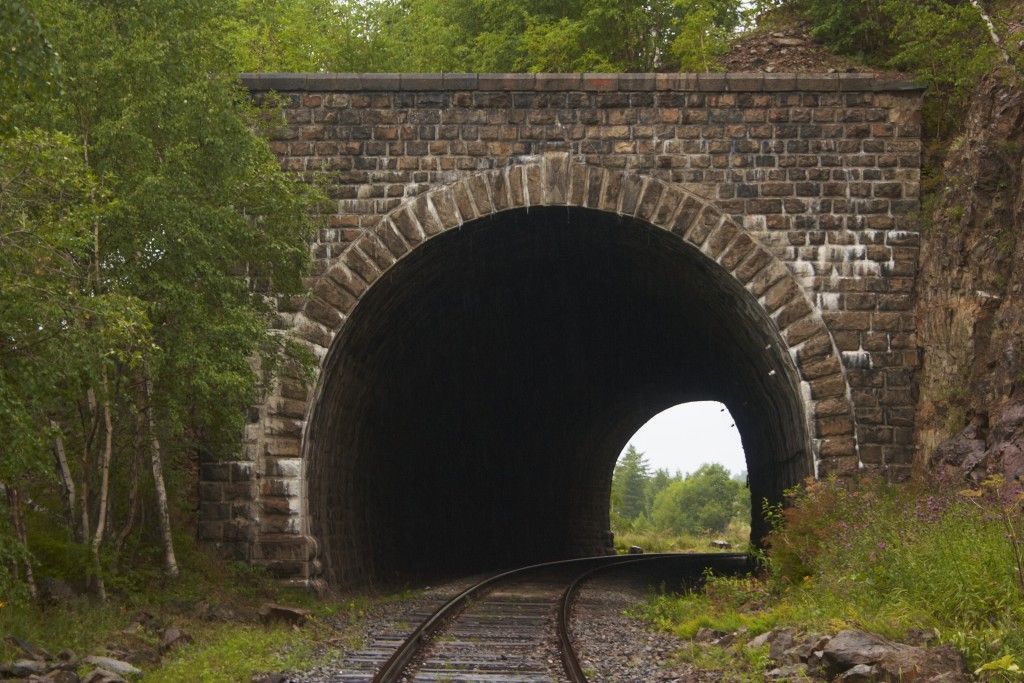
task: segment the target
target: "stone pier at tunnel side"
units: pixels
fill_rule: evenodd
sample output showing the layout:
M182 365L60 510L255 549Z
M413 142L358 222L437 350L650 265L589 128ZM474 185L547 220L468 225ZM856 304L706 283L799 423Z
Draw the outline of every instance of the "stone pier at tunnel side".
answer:
M603 551L608 525L608 493L615 457L633 431L664 407L691 400L721 400L735 417L743 439L755 508L805 478L874 469L899 478L911 465L917 355L912 308L917 265L921 90L913 84L858 74L246 74L242 80L259 103L273 97L283 105L270 142L283 167L323 187L331 203L314 245L308 297L279 301L278 327L313 352L319 364L312 382L285 376L253 411L237 458L201 463L201 540L298 583L321 579L340 584L417 580Z

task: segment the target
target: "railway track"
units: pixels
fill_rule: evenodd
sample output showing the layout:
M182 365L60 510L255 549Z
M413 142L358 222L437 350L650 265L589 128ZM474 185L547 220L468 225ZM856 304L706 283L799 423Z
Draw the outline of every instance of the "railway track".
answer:
M750 569L750 558L744 554L657 554L638 556L605 556L539 564L497 574L479 582L450 599L422 621L381 666L372 680L378 683L458 681L464 683L524 683L557 682L584 683L588 680L577 659L570 631L572 604L581 586L596 575L612 571L644 571L655 583L697 579L707 567L719 572L740 572Z

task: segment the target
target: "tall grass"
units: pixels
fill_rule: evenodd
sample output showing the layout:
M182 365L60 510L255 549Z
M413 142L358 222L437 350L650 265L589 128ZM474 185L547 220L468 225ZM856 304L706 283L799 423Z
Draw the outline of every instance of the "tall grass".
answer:
M1024 595L1015 554L1024 523L1019 502L1002 500L996 495L982 495L922 486L897 486L869 480L852 489L830 482L812 482L795 496L791 508L775 511L778 523L766 554L767 576L757 580L712 579L704 595L654 598L645 608L644 615L661 626L689 636L700 626L765 630L777 624L789 624L826 632L854 626L899 640L914 628L935 628L941 641L960 647L975 667L1007 654L1024 664Z
M639 546L646 552L713 552L719 550L712 545L713 541L724 540L731 544L731 548L722 550L726 552L743 552L748 549L750 538L750 524L745 522L733 521L724 533L687 534L646 527L615 531L615 546L618 553L626 553L631 546Z

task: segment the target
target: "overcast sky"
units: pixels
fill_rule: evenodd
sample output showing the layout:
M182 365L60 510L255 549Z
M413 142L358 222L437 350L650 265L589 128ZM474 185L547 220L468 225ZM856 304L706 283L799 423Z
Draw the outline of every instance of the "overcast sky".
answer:
M713 402L692 402L670 408L658 414L642 427L629 441L640 451L644 452L652 470L663 468L671 471L692 472L703 463L714 462L722 464L734 474L747 471L739 433L730 414L721 403Z

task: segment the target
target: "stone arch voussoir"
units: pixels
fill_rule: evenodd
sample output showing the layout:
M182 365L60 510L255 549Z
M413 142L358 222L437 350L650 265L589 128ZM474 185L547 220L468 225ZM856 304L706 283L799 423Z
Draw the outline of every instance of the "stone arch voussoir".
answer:
M368 289L396 263L429 239L474 220L507 210L560 205L592 209L636 218L680 237L728 272L772 319L792 361L794 373L800 382L811 448L818 475L847 472L858 467L855 420L844 366L831 334L816 306L792 271L759 240L706 199L680 187L649 175L574 162L565 152L521 159L509 166L473 174L407 199L362 234L317 280L294 322L294 335L312 347L322 362L332 341Z

